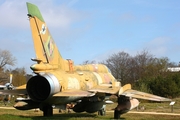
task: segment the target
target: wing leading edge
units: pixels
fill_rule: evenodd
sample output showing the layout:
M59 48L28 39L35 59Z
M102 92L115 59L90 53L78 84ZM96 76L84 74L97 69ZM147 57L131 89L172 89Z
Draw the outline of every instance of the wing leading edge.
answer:
M173 100L163 97L162 97L155 95L143 92L142 92L135 90L131 89L131 85L129 84L128 84L124 86L120 89L119 94L119 95L123 95L129 97L142 99L154 101L171 101Z

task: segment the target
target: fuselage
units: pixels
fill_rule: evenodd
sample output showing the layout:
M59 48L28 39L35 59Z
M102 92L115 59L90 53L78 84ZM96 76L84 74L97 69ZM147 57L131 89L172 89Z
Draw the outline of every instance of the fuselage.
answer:
M64 70L52 70L42 72L38 71L38 74L30 79L27 84L27 92L31 99L38 102L48 101L48 103L52 101L52 103L61 104L70 102L70 101L79 99L81 97L70 97L72 96L66 97L62 97L62 100L57 100L59 97L56 99L52 98L53 95L59 92L62 92L68 90L79 90L88 91L101 85L108 85L110 86L116 81L106 66L101 64L90 64L88 65L84 65L74 66L68 70L64 71Z

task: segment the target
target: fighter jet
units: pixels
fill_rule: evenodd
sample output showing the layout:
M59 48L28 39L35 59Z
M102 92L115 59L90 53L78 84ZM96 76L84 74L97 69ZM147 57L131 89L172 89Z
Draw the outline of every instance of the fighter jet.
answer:
M53 116L53 106L64 106L68 104L74 103L73 110L75 112L84 112L93 113L98 111L102 115L104 115L103 109L107 99L112 95L116 95L118 98L118 104L114 111L114 119L119 118L121 114L125 113L139 105L139 101L136 98L151 100L156 101L171 101L170 99L134 90L132 90L130 84L124 85L126 86L121 86L121 83L114 78L110 71L105 65L101 64L74 65L73 60L69 59L63 59L51 35L47 25L37 6L31 3L27 3L28 15L29 20L36 54L36 58L32 59L36 63L30 67L36 75L32 77L28 80L27 84L17 88L16 90L12 90L18 94L26 94L29 96L28 99L19 100L14 106L17 109L22 110L26 110L38 108L43 111L43 116Z
M9 82L5 83L7 84L1 85L0 86L0 90L11 90L15 88L12 83L12 76L13 76L11 73L9 79L10 79ZM5 94L7 95L0 95L1 96L5 106L6 104L7 106L7 104L10 100L11 99L11 95L9 94Z
M12 74L10 74L10 78L9 83L7 83L4 85L0 85L0 90L5 90L3 89L7 90L6 89L10 90L14 88L13 84L12 83Z

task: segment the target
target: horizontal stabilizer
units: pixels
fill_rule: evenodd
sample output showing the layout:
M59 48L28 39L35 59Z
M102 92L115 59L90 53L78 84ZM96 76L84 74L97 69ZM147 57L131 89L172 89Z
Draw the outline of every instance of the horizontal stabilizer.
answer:
M63 97L70 97L68 96L73 97L90 97L95 95L96 94L91 92L79 90L74 90L70 89L72 90L66 90L58 93L52 96L58 97L56 96Z
M135 90L129 89L125 91L120 95L123 95L129 97L137 98L142 99L156 101L171 101L171 99L166 98L151 94L143 92L142 92Z
M26 89L26 84L19 86L14 89Z

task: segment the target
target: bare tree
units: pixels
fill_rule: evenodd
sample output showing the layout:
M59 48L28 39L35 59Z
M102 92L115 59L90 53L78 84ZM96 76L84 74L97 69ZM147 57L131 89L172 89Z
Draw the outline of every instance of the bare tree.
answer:
M0 70L3 70L4 66L8 65L12 66L15 65L16 61L16 58L14 57L13 56L8 50L1 50L0 48Z
M134 78L135 78L135 80L143 79L144 76L145 78L147 74L146 74L149 70L148 71L147 66L151 65L152 64L153 64L155 57L154 59L153 55L150 54L147 50L143 50L143 51L139 53L134 57L133 58L133 63L131 64L132 68L131 68L133 73L136 74Z
M116 54L112 54L105 62L103 62L111 71L115 78L121 80L121 82L126 83L127 81L128 76L131 57L129 54L123 51L124 52L120 52Z
M163 58L159 59L154 57L146 50L141 51L143 52L138 53L133 57L128 54L129 53L124 52L120 52L116 54L112 54L108 59L103 62L109 68L116 79L120 79L122 83L123 84L130 83L132 84L138 81L148 77L150 78L151 77L157 76L161 70L165 68L168 63L167 58Z
M16 60L8 50L1 50L0 48L0 84L6 84L4 83L9 82L9 77L10 71L4 69L5 66L8 65L12 66L15 65Z

